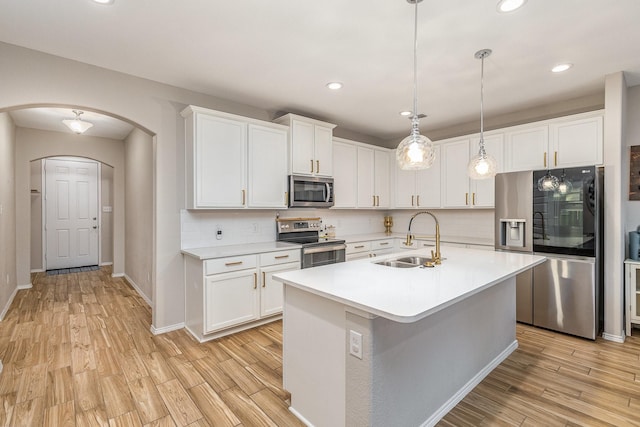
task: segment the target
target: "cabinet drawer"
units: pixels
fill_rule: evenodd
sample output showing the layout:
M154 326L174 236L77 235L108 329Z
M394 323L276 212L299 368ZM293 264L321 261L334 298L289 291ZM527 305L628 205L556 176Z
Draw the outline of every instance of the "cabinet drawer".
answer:
M375 250L374 251L382 249L392 249L394 246L394 239L387 239L383 240L373 241L371 243L371 250Z
M245 255L245 256L211 259L205 261L205 275L208 275L243 270L250 268L255 268L257 264L257 260L255 255Z
M263 253L259 255L260 259L260 266L274 265L295 262L300 262L301 253L300 249L295 249L291 250L281 251L275 252Z
M371 242L366 241L368 242L361 242L347 243L346 246L346 254L350 254L362 252L366 252L370 251L371 247Z

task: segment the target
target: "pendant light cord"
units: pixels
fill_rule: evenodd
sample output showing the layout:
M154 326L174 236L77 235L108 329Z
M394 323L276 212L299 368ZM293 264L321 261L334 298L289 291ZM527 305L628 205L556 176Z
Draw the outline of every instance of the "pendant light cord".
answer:
M413 86L414 92L414 110L413 115L414 119L418 119L417 102L417 41L418 19L418 4L420 0L413 0L415 4L414 29L414 44L413 48L414 62L414 88Z

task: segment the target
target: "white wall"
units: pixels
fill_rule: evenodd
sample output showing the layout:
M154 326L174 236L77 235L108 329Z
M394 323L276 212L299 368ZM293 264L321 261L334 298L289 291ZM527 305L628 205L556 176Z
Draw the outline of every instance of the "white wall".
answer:
M15 138L15 125L7 113L0 113L0 254L0 309L0 319L3 317L17 288L16 275L16 257L15 253L16 237L15 182L15 173L14 160L16 143Z
M124 141L125 149L125 243L125 277L143 296L148 302L152 301L152 282L153 228L153 137L138 129L134 129Z

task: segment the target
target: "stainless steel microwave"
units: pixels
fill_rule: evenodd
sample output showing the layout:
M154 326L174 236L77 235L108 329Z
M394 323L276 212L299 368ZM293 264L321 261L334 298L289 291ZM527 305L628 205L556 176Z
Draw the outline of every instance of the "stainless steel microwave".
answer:
M327 177L314 177L298 175L290 175L289 180L289 207L301 207L328 208L334 206L334 182L333 178Z

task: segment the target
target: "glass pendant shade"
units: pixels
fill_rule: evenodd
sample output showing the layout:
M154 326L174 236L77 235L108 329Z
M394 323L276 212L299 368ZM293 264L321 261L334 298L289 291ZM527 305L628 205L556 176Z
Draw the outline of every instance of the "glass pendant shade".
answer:
M543 177L538 180L537 186L539 191L555 191L559 186L559 182L558 178L550 174L549 170Z
M560 178L558 182L558 186L556 191L561 194L566 194L572 191L573 187L572 188L572 183L568 180L567 180L563 170L563 173Z
M497 163L494 158L486 154L484 148L484 144L481 143L481 147L479 153L471 159L468 165L468 175L471 179L475 179L477 180L490 178L495 176L497 172Z
M84 113L73 109L73 113L76 115L76 119L68 119L62 120L62 123L68 127L72 131L77 134L81 134L93 126L93 124L89 122L83 121L80 119L80 115Z
M413 123L413 128L412 133L401 141L396 150L396 158L399 168L403 170L417 170L429 168L433 164L435 157L435 153L432 141L425 136L420 134L418 130L418 118L414 116Z

